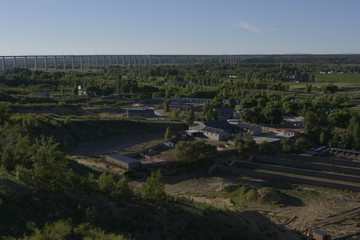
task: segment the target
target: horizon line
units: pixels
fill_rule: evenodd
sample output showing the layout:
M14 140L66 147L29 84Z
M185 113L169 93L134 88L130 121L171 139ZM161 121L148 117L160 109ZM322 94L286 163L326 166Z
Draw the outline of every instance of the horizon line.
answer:
M266 53L262 54L258 53L250 54L158 54L154 53L156 54L39 54L11 55L0 55L0 57L24 57L45 56L289 56L310 55L315 55L313 56L320 55L360 55L360 53Z

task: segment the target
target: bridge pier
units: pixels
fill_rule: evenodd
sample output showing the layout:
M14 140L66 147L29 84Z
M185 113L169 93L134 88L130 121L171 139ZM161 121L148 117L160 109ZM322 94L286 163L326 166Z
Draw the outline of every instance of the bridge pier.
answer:
M48 68L47 56L44 57L45 61L45 69L47 72Z
M80 56L80 69L83 69L83 58L84 57Z
M63 68L65 71L66 67L66 58L67 57L63 56Z
M35 68L35 70L38 70L37 57L38 56L35 56L34 62Z
M73 56L71 57L72 63L72 69L75 69L75 57Z

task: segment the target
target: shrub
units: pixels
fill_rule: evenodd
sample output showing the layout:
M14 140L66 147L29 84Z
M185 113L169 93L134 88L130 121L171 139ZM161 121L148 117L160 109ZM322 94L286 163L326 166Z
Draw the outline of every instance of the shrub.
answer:
M114 188L115 184L114 176L112 174L108 174L104 172L100 175L98 180L99 188L102 191L110 193Z
M163 180L163 176L160 170L156 170L158 171L151 173L151 175L147 178L146 182L142 185L142 195L144 199L153 202L160 203L166 201L166 194L164 185Z
M201 142L198 141L192 142L181 141L176 145L175 154L176 159L180 162L187 165L195 164L199 163L201 159L208 158L215 158L217 153L216 148L215 146Z

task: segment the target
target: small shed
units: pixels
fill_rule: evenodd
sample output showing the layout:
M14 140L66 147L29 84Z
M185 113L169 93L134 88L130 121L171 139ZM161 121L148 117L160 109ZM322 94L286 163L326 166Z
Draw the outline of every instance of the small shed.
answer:
M138 167L142 164L141 163L139 160L132 158L120 154L114 153L116 154L111 154L104 156L106 157L106 161L111 164L127 169L133 169Z
M316 229L312 231L312 235L311 237L315 240L331 240L331 236L324 231L320 229Z
M174 148L175 147L175 143L172 141L167 141L163 143L165 144L164 145L168 147L169 148Z
M155 115L154 109L152 108L130 108L126 110L127 117L144 117L142 118L150 117L154 117Z

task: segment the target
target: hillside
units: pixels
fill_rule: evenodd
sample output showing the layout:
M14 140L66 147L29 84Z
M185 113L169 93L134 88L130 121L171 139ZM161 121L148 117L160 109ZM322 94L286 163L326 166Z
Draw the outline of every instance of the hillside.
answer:
M94 228L116 236L132 236L132 239L248 239L301 239L298 235L277 226L262 215L255 211L234 212L215 208L209 205L197 203L184 199L173 199L160 206L151 204L137 197L130 201L121 203L110 199L104 194L93 189L88 193L81 191L73 191L55 192L46 188L37 188L21 181L16 180L16 176L1 171L0 176L0 230L2 237L7 236L19 237L25 234L30 235L35 227L41 228L47 223L56 223L52 225L48 225L43 234L52 229L53 235L59 227L70 228L71 224L75 226L81 224L88 223L88 228Z
M179 122L161 121L129 120L102 120L80 119L73 120L71 119L62 119L54 117L30 115L30 116L21 117L17 121L23 125L27 125L27 131L35 138L41 135L48 136L52 136L59 142L69 147L72 147L78 144L107 138L124 136L134 134L157 133L165 133L167 127L169 127L175 132L185 130L188 126L184 123Z

